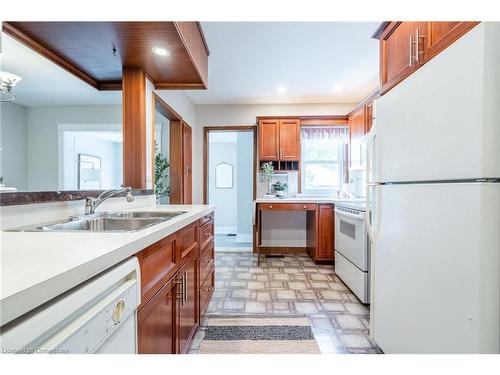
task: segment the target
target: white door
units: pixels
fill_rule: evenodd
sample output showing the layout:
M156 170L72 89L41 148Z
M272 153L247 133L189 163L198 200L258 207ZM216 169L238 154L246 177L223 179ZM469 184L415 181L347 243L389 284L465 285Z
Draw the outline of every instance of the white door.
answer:
M500 184L462 184L385 185L374 188L378 208L375 212L374 245L372 249L372 281L374 293L372 297L372 336L385 353L460 353L499 352L499 298L500 198Z

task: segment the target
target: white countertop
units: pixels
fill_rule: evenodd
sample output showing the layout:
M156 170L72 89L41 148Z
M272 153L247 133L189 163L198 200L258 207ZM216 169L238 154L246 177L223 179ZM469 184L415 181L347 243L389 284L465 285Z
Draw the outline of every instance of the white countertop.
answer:
M139 211L188 211L170 220L136 232L107 233L91 232L82 233L68 232L0 232L1 239L0 268L1 272L0 303L0 326L12 320L87 280L166 236L175 232L213 211L215 207L211 205L157 205L135 209Z

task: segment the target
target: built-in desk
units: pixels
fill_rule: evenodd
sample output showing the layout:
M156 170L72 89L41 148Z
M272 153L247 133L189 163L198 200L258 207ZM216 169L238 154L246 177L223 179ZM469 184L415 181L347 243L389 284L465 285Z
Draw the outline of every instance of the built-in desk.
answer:
M279 254L288 253L307 252L316 263L326 263L333 262L334 258L334 205L326 200L317 202L306 201L289 201L285 202L256 200L256 206L254 229L254 250L258 255L258 262L260 265L260 254ZM262 215L263 211L306 211L306 248L274 247L266 247L262 246Z

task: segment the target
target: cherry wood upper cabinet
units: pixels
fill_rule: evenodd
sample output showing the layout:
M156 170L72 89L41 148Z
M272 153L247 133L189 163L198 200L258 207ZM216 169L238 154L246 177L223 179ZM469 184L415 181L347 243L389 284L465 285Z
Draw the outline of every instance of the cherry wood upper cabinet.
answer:
M479 22L383 22L372 37L380 40L380 93L383 94L403 80L459 38Z
M300 153L300 120L296 119L281 119L279 123L279 159L284 161L289 160L298 160Z
M269 120L259 120L259 160L279 160L279 119L273 119Z
M383 93L387 91L416 70L423 61L422 57L423 53L422 39L421 35L426 31L426 22L392 22L384 31L380 37L380 69L381 91Z
M366 105L365 110L365 133L368 133L371 129L373 121L373 103L370 103Z
M285 161L298 161L300 157L300 119L294 118L281 119L277 118L275 119L259 119L259 160L272 161L280 160Z
M354 111L349 117L348 124L349 122L350 140L350 164L351 168L361 167L362 152L361 147L360 139L365 133L365 119L366 113L365 106L361 106L361 107Z
M429 22L427 31L428 37L425 58L427 62L460 37L479 23L479 22L456 22Z

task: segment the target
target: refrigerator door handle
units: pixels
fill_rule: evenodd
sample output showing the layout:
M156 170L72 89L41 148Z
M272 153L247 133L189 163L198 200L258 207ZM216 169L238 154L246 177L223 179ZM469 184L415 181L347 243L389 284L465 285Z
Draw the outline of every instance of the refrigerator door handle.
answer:
M374 232L373 228L371 224L372 218L372 202L371 193L372 189L376 184L370 182L371 180L373 157L373 145L375 141L376 133L376 126L374 125L369 132L369 136L367 141L366 174L366 198L367 202L365 214L365 224L368 236L371 242L375 241L374 240Z

